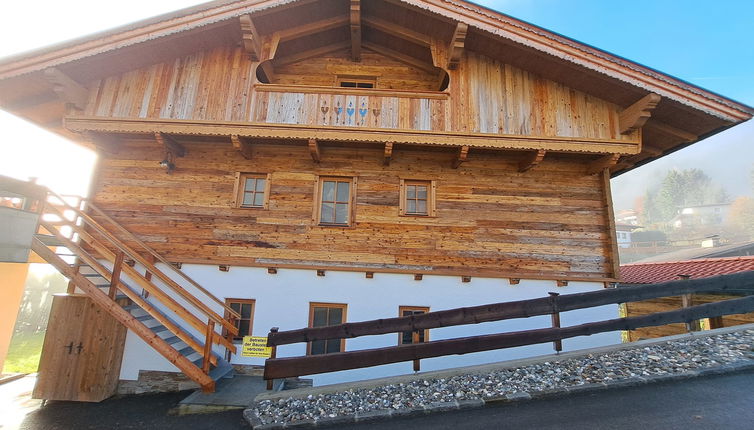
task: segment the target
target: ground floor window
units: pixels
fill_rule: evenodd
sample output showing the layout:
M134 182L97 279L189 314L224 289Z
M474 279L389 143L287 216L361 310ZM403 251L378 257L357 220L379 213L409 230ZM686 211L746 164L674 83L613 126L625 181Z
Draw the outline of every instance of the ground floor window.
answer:
M309 323L309 327L318 327L336 325L345 323L347 306L346 304L327 303L310 303ZM307 353L310 355L324 354L344 351L345 339L329 339L327 340L318 340L309 343Z
M251 299L241 299L232 298L226 299L226 303L231 309L240 314L240 318L235 320L235 325L238 330L238 334L232 339L235 341L242 341L244 336L250 336L252 333L254 309L255 307L255 300ZM227 314L226 318L230 316Z
M429 307L411 306L399 306L399 316L402 317L414 315L424 314L429 312ZM414 343L413 332L404 332L399 334L399 345ZM422 343L428 341L429 337L429 330L421 330L418 334L418 343Z

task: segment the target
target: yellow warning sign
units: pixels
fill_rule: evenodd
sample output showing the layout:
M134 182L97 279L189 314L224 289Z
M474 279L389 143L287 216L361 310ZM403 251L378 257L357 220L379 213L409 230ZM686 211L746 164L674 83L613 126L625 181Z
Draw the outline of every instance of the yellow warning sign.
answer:
M244 336L241 355L243 357L251 357L270 358L272 348L267 346L267 337Z

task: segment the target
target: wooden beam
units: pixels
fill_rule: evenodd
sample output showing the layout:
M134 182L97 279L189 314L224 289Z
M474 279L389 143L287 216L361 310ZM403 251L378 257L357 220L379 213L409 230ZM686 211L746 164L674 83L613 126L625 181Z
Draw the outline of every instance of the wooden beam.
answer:
M519 172L525 172L538 165L543 159L546 153L546 150L538 150L528 154L525 159L519 162L518 169Z
M165 148L165 150L171 152L174 156L178 157L182 157L186 155L186 150L183 146L176 142L173 138L166 134L157 131L154 135L156 142Z
M660 102L661 98L658 94L650 93L622 111L619 115L619 130L621 134L627 134L642 127L651 116L651 112L657 105Z
M715 316L749 312L754 308L754 297L745 297L676 310L633 317L620 318L560 328L546 328L467 337L362 350L309 356L269 359L265 361L264 379L280 379L288 377L338 371L443 356L501 349L556 341L576 337L621 330L633 330L637 328L664 325Z
M304 51L274 60L276 65L284 65L293 63L304 60L309 58L318 56L349 47L350 45L350 41L343 41Z
M46 80L53 85L53 90L64 103L73 105L76 109L85 110L88 98L88 90L84 87L73 80L57 68L50 68L45 70L43 74Z
M465 40L468 30L468 25L462 22L458 22L448 48L448 60L447 69L454 70L458 67L464 50Z
M392 142L387 142L386 144L385 142L384 154L384 158L383 165L388 166L389 166L390 162L392 158L393 147L394 143Z
M268 338L268 345L275 346L326 339L346 339L363 336L431 329L467 324L472 324L530 317L601 306L695 293L754 293L754 272L748 271L734 274L680 281L676 280L655 284L597 290L583 293L562 294L554 298L548 297L496 303L431 312L412 316L387 318L377 320L354 322L337 325L281 331Z
M659 156L663 154L664 151L662 149L643 143L642 146L642 151L640 154L636 154L638 155L647 154L653 157Z
M351 43L351 52L352 60L359 63L361 59L361 45L362 41L361 26L361 7L360 0L350 0L350 21Z
M646 126L667 135L679 138L687 142L694 142L698 140L699 136L689 132L682 130L659 121L653 119L647 122Z
M304 25L283 30L280 31L280 40L285 41L299 38L322 32L347 25L350 23L350 15L342 15L309 23Z
M261 39L250 15L246 14L239 17L242 39L242 44L245 51L249 54L252 61L261 61L262 55L262 48Z
M430 46L430 37L424 34L414 31L410 29L376 17L364 16L362 19L363 24L375 29L422 46Z
M430 64L413 57L393 50L380 45L369 42L362 42L363 47L367 48L381 54L395 59L418 68L432 74L436 73L436 68Z
M605 168L609 168L616 164L620 158L620 154L609 154L592 161L587 167L587 174L590 175L596 174L602 172Z
M320 150L318 142L316 139L309 139L308 144L309 150L312 158L315 163L320 163L321 159Z
M457 168L464 162L466 163L469 150L469 146L468 145L464 145L459 148L459 151L456 158L455 159L452 164L452 168L456 169Z
M82 139L98 150L100 150L112 154L117 153L120 143L119 139L117 137L107 134L89 131L81 132Z
M248 141L242 138L237 135L231 135L231 141L235 149L238 150L245 159L252 159L251 145Z

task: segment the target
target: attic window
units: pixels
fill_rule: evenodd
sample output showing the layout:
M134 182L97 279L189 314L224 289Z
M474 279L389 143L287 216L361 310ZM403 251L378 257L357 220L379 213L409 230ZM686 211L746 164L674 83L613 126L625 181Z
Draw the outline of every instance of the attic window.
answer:
M337 86L347 88L376 88L376 77L358 76L337 76Z

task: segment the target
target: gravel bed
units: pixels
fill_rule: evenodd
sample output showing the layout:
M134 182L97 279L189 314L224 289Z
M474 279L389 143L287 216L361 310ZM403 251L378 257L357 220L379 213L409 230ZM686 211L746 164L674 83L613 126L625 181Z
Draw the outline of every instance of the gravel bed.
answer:
M255 415L262 424L283 423L294 421L317 420L384 410L408 410L457 401L481 399L487 401L503 398L512 399L519 397L526 398L535 393L561 391L587 384L608 384L632 379L684 373L727 365L754 359L754 330L750 330L679 340L630 349L622 349L600 354L591 354L576 358L549 361L517 368L502 369L487 373L461 375L439 379L428 379L364 389L359 389L327 394L311 395L303 399L290 398L277 400L265 400L251 405L246 414Z

